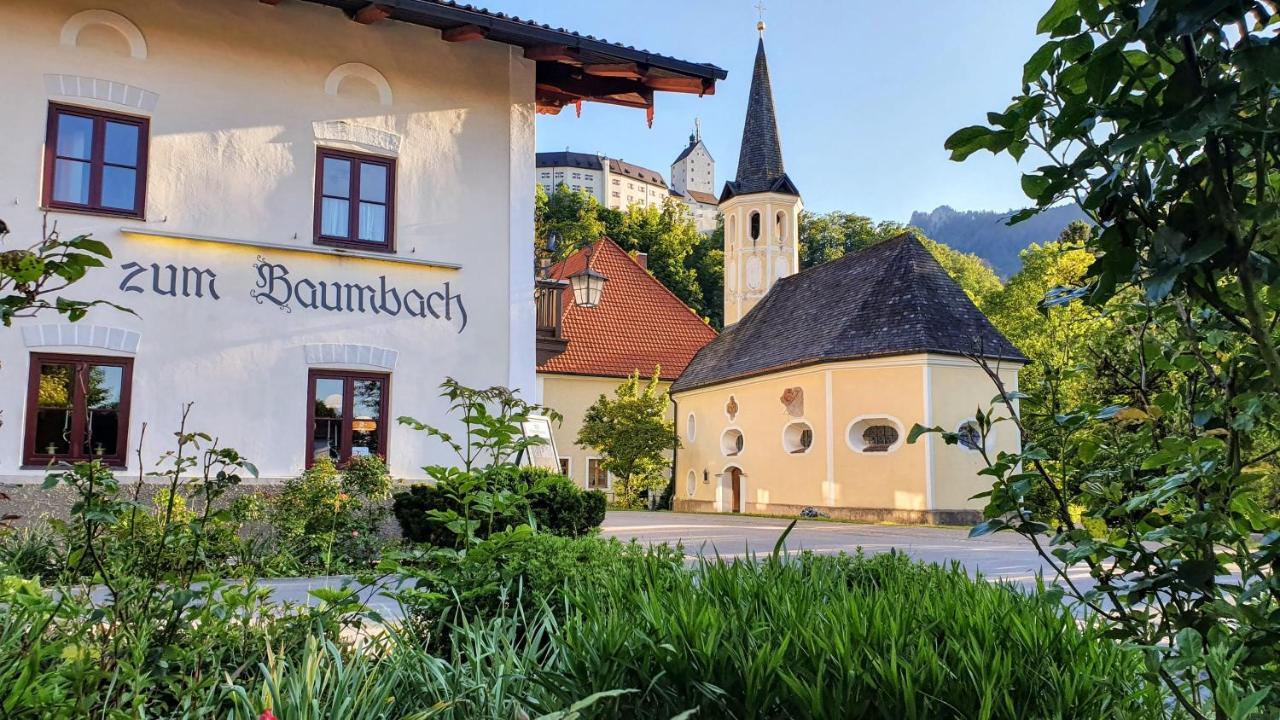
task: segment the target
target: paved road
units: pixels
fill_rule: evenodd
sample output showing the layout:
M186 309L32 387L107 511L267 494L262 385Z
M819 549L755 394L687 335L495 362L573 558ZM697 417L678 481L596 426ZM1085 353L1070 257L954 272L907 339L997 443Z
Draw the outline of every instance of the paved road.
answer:
M827 554L864 552L874 554L896 549L916 559L933 563L958 562L971 573L1033 586L1037 572L1043 572L1048 579L1052 573L1026 541L1009 533L970 539L965 528L948 528L852 524L817 521L799 521L787 540L786 547L792 551L808 550ZM769 554L790 520L730 515L610 511L602 527L602 535L649 544L682 544L689 557L717 554L724 558ZM263 584L273 588L276 601L312 604L318 602L308 594L311 589L341 586L344 578L318 577L263 580ZM374 588L364 588L360 594L365 603L389 617L399 617L399 608ZM1072 576L1088 585L1086 572L1078 571Z
M1033 585L1036 572L1043 572L1048 579L1053 573L1023 538L1008 533L970 539L965 528L946 528L891 525L873 525L801 520L787 538L786 547L791 551L808 550L823 554L854 553L860 548L869 555L895 549L921 561L944 564L957 560L971 573ZM740 557L749 554L769 554L790 520L731 515L614 511L609 513L602 528L603 534L625 540L633 539L646 544L683 543L686 554L693 556L719 553L721 557ZM1079 577L1088 578L1087 572L1080 572Z

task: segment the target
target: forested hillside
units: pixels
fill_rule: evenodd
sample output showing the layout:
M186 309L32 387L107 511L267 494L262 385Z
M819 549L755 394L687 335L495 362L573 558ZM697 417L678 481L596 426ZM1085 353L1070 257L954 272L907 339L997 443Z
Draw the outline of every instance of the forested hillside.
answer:
M1025 221L1012 226L1005 224L1012 211L1003 213L992 211L958 211L945 205L928 212L917 211L912 214L909 224L920 229L925 235L958 251L975 254L987 260L1002 278L1008 278L1020 268L1019 253L1033 243L1043 244L1055 240L1071 222L1087 219L1078 207L1072 204L1047 209Z

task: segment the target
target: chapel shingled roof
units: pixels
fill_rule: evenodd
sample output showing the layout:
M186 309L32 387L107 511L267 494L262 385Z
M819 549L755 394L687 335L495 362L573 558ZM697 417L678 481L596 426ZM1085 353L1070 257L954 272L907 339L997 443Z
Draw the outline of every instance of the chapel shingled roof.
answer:
M1026 364L1028 360L988 320L913 233L905 234L778 281L760 302L739 321L702 349L674 384L671 391L684 391L780 370L826 362L921 353L961 356L974 355Z
M695 354L716 336L716 332L617 244L606 238L594 243L590 260L591 268L608 278L599 304L593 308L582 308L574 303L571 290L565 291L563 301L563 331L568 343L565 352L538 366L537 372L622 378L638 372L643 376L651 376L656 368L660 368L660 378L669 381L679 377ZM587 262L587 253L584 248L549 270L552 278L564 279L584 269Z
M720 202L736 195L771 192L799 195L797 188L785 172L780 140L774 107L766 54L762 36L758 45L749 95L739 158L735 180L726 182Z

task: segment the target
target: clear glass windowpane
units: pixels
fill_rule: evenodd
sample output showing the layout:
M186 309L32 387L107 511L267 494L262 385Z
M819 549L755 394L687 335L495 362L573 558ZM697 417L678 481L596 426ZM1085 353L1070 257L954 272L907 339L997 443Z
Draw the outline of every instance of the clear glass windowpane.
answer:
M104 166L102 182L101 203L103 207L116 209L131 210L135 208L136 194L137 171L133 169L110 166Z
M381 425L383 411L382 406L383 380L354 380L352 429L352 455L357 456L381 454L379 429Z
M66 114L59 114L57 128L57 145L56 152L57 156L87 160L92 158L92 145L93 121L89 118Z
M349 236L349 201L324 197L322 201L321 224L321 235L344 238Z
M86 205L89 201L90 163L81 161L59 159L55 161L53 184L53 197L54 201Z
M64 455L69 454L72 412L74 367L69 365L54 365L48 364L41 367L36 405L35 454Z
M313 390L314 414L315 419L313 429L312 452L315 459L328 457L336 462L340 459L344 381L336 378L316 378Z
M322 194L329 196L344 198L350 198L351 182L351 161L344 159L327 157L322 160L324 164Z
M386 207L378 204L363 202L359 206L359 226L358 239L365 242L386 243Z
M362 163L360 167L360 199L380 203L386 203L387 177L387 168L381 165L369 163Z
M139 156L138 150L139 138L139 127L135 125L108 121L105 125L104 158L106 163L133 167L137 167Z

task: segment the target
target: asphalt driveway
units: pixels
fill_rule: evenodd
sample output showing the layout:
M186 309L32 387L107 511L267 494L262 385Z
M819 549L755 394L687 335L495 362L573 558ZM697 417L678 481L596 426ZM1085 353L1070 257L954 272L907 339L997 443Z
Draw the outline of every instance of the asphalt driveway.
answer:
M1052 569L1038 557L1033 547L1024 538L1008 533L969 539L967 528L858 524L800 520L785 542L788 551L806 550L826 554L865 552L871 554L897 550L922 561L943 564L957 561L972 574L980 574L987 578L1033 584L1037 572L1043 572L1047 579L1052 579ZM724 558L768 554L791 520L737 515L626 511L611 511L602 527L603 534L627 541L632 539L645 544L682 543L687 556L720 554ZM1078 571L1078 577L1088 578L1087 571Z

